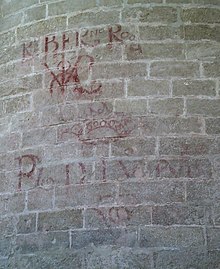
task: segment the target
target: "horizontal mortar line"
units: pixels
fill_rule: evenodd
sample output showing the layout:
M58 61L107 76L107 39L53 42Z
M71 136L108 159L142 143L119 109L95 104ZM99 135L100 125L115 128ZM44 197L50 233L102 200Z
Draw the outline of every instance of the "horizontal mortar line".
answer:
M95 205L87 207L86 208L85 210L95 210L93 209L107 210L111 208L131 208L146 207L150 209L152 209L155 207L165 207L174 206L193 207L198 207L197 205L187 204L186 202L182 203L162 204L164 203L159 204L157 203L151 204L144 202L146 203L138 204L129 204L125 206L124 204L117 204L99 205ZM48 214L52 213L56 213L65 211L78 210L82 210L82 214L84 211L84 209L86 205L79 207L66 206L62 208L55 208L54 210L50 209L40 210L42 209L34 210L27 210L17 214L18 213L11 213L3 215L2 215L1 219L3 220L7 218L24 216L44 213L48 213ZM220 227L220 226L217 225L217 227ZM204 207L206 206L202 206L200 207ZM216 227L216 225L213 226Z
M185 41L183 40L171 40L173 39L157 40L151 39L145 40L143 39L139 41L130 41L124 40L123 43L119 41L109 42L108 42L106 38L106 42L101 43L98 45L93 46L87 45L83 45L79 46L73 45L75 46L68 49L67 47L64 52L61 48L56 51L57 56L62 56L63 53L72 53L70 52L77 54L77 52L81 52L82 49L85 49L85 53L86 52L92 53L95 50L105 48L103 49L108 48L109 45L113 45L111 46L118 48L128 45L151 45L155 44L168 45L187 45ZM45 52L46 51L42 50L35 54L37 58L39 57L45 58L45 54L48 57L53 57L54 53L55 52L49 52L45 53ZM16 43L15 48L12 49L12 50L16 48L22 47L23 43L19 43L18 46ZM22 54L19 59L13 59L9 61L22 60L23 58ZM30 57L25 59L25 61L32 60L33 58L34 57ZM197 43L192 43L188 45L195 44L199 44ZM214 45L218 45L216 44L211 44ZM206 41L205 44L203 45L206 45ZM59 37L60 36L56 37L59 38Z
M56 229L46 230L46 231L42 229L37 229L37 231L30 232L24 233L26 232L22 233L18 233L17 232L16 237L18 236L22 236L26 237L24 236L37 235L41 235L41 234L45 235L53 233L55 234L56 233L65 233L73 231L86 231L86 228L75 228L75 229L69 225L71 227L64 229Z
M34 214L47 213L55 213L63 211L74 210L82 210L82 214L84 210L91 210L98 209L103 210L111 208L129 208L146 207L150 209L152 209L155 207L170 207L174 206L193 207L199 207L197 206L199 205L186 202L179 202L165 203L161 203L143 202L145 203L128 204L124 205L119 203L115 204L97 205L91 205L89 206L85 204L86 205L78 206L79 207L67 206L61 208L57 207L54 207L56 208L49 210L51 209L40 210L42 209L34 210L27 210L20 213L10 213L3 215L2 215L1 219L12 217L16 217ZM215 227L220 228L220 226L218 225L210 225L211 228ZM198 206L204 208L205 206L201 205L203 206Z
M205 204L201 206L188 204L187 202L176 202L178 203L168 204L157 204L149 206L148 204L143 204L125 205L121 205L117 204L111 205L91 206L81 206L75 207L69 206L61 208L48 209L42 210L41 209L35 210L28 210L14 214L15 213L8 214L8 215L1 218L3 220L9 217L20 217L28 215L40 214L43 213L41 214L49 213L47 214L54 213L58 213L66 211L80 211L85 214L87 214L86 211L89 210L108 210L112 208L119 208L117 209L124 208L140 208L145 207L149 209L154 209L154 207L165 207L182 206L188 208L192 207L199 208L205 208ZM219 225L209 225L207 226L214 227L220 227ZM193 225L197 225L201 227L201 226L205 224L198 225L200 224L189 224L190 226ZM175 224L178 225L189 225L187 224ZM154 224L157 225L161 225L159 224Z
M149 64L162 62L166 63L167 62L172 64L173 63L200 63L201 61L196 59L196 60L189 59L191 60L183 59L177 59L173 57L174 58L160 58L162 59L156 58L157 59L149 58L142 59L128 60L123 60L117 61L119 60L112 61L94 62L94 67L103 66L101 65L106 65L108 66L118 64L119 66L122 65L126 64L130 65L135 64ZM42 65L42 70L39 70L35 72L32 72L27 75L20 74L15 78L17 79L9 79L3 80L1 84L3 84L10 81L14 81L14 80L32 76L35 75L42 74L46 74L51 73L44 69L43 67L43 63ZM0 68L9 67L11 64L12 68L14 64L22 63L21 62L21 60L15 60L17 61L12 61L5 64L0 65ZM179 77L166 75L171 78L170 79L174 78L178 78ZM104 80L104 78L97 78L97 80ZM119 77L117 80L125 78L123 77ZM56 70L55 66L52 70ZM209 77L203 77L203 79L204 79ZM164 77L165 80L168 77ZM217 79L212 77L211 77L213 79ZM111 80L111 79L112 78L108 79ZM184 78L185 79L188 77ZM194 78L196 77L191 77Z
M119 156L115 157L105 157L93 156L95 157L81 158L76 158L62 159L62 162L58 161L47 162L47 160L45 157L42 161L44 162L41 166L41 160L37 165L38 168L47 168L56 165L75 164L83 161L84 163L97 162L101 162L102 160L111 161L116 161L120 160L125 161L134 161L143 160L144 158L144 156L136 157ZM152 155L146 155L147 157L151 156L154 157L153 153Z
M149 79L153 80L158 78L163 79L178 79L178 77L176 76L164 75L166 76L154 76L150 75L149 78ZM187 76L185 77L184 78L184 79L188 79L192 80L196 77L191 76Z
M220 24L220 22L196 22L186 21L182 21L182 24L180 24L184 27L185 26L201 26L199 25L204 26L219 26ZM217 10L216 7L215 10Z
M220 23L212 22L211 23L205 22L207 23L201 22L189 22L179 21L181 22L176 21L174 22L168 23L161 21L154 21L150 22L146 21L138 21L140 20L132 21L126 21L126 18L123 19L125 20L121 23L123 24L127 24L126 23L140 27L141 26L165 26L168 28L175 28L179 29L184 28L184 26L204 26L219 26L220 24ZM180 36L176 38L181 38L181 36ZM182 38L185 38L183 35Z
M68 13L68 12L60 14L49 15L49 14L47 18L36 20L38 21L33 21L25 23L22 24L22 27L24 27L36 24L36 23L46 21L51 19L65 17L69 19L71 17L73 17L79 15L85 14L89 12L94 13L103 11L102 12L108 11L106 12L113 11L121 11L123 7L117 7L107 8L105 9L102 5L101 7L97 6L95 6L95 7L84 10L80 10L74 11ZM41 3L43 4L38 4L38 6L43 6L47 4L48 6L48 10L50 14L50 3ZM20 12L25 11L28 10L24 8L24 9L18 11L17 13L22 13ZM10 17L11 15L7 16ZM37 5L34 6L37 7ZM60 3L62 3L61 1Z
M132 100L132 99L136 100L140 99L141 100L145 100L145 99L149 100L153 100L157 101L159 99L163 100L164 99L182 99L186 98L186 100L219 100L219 96L215 95L217 96L198 95L196 96L188 95L190 96L184 95L186 96L176 95L172 95L171 97L170 93L164 94L157 94L153 95L153 93L150 95L139 95L133 96L135 95L129 95L126 97L119 99L114 99L117 100Z
M20 25L19 23L19 25L11 27L6 30L0 31L0 35L5 34L9 31L16 30L17 30L17 29Z
M4 260L8 261L9 257L7 256L0 256L1 261L2 260Z
M188 159L193 160L208 160L210 158L214 157L218 157L219 155L219 153L211 154L213 153L205 154L196 154L192 155L188 154L181 155L165 154L161 154L159 151L159 158L164 158L162 159L166 158L167 161L172 160L174 160L174 159L179 157L180 160L184 160L184 158L188 160ZM168 160L167 160L167 156L170 159Z
M136 101L140 101L155 100L155 101L160 100L175 99L173 100L178 99L184 99L180 97L174 98L172 97L167 94L166 96L161 95L147 96L136 96L128 95L127 97L121 98L114 98L115 102L121 102L119 101L125 102ZM146 112L147 114L151 112Z
M202 39L200 40L185 40L185 43L183 43L187 45L185 46L192 45L196 45L194 44L203 45L207 44L212 45L218 45L219 43L219 41L213 40L207 40L209 41Z
M158 228L171 229L176 228L174 229L183 228L195 228L200 229L204 228L204 226L209 229L212 228L220 228L220 227L216 226L207 226L203 224L202 225L190 224L192 225L186 224L188 225L181 224L161 225L155 224L151 224L147 225L141 224L137 227L130 225L126 225L126 222L123 226L123 224L117 224L119 225L113 224L109 224L109 227L106 227L104 224L103 227L95 227L95 225L90 227L80 228L81 227L77 228L71 227L71 225L69 225L70 227L66 229L62 229L56 228L58 229L43 231L45 230L38 230L33 232L27 233L17 233L16 236L24 235L38 234L52 233L61 232L66 232L70 231L71 233L76 232L96 231L103 230L119 230L123 229L134 230L134 231L138 228L142 229L149 228Z
M199 64L201 61L197 59L193 59L189 60L185 59L177 59L173 58L175 59L168 59L170 60L164 59L153 59L148 61L149 63L149 64L162 62L164 63L168 62L173 63L195 63ZM196 77L199 78L199 76ZM182 78L184 77L179 77Z
M100 157L78 159L71 158L73 159L67 159L62 162L47 162L47 159L45 159L41 160L47 163L42 165L40 160L39 162L36 169L41 168L42 168L46 169L54 166L58 166L76 164L83 162L85 164L98 164L102 161L106 161L107 163L111 162L124 161L140 161L145 162L142 164L146 164L150 161L158 161L158 162L165 159L166 161L197 160L201 161L208 160L211 156L216 157L220 156L218 155L220 154L204 155L197 156L193 155L162 155L162 154L158 156L158 157L154 155L144 155L146 156L128 158L123 156L117 157L104 157L106 158ZM7 173L6 174L14 172L19 172L19 168L15 169L11 170L7 169L3 170L3 173ZM179 177L177 178L188 179L192 179L189 177ZM148 175L144 175L146 176L142 176L142 178L149 177ZM164 178L167 179L169 178L163 177L157 177L162 179ZM170 177L170 179L176 178L174 177Z
M12 13L6 14L7 15L3 16L3 20L5 18L8 18L12 16L12 15L16 15L20 13L22 13L26 11L28 11L34 8L39 7L45 6L48 4L46 3L35 3L37 4L33 4L33 5L22 8ZM2 5L2 13L4 13L3 11L4 7ZM58 1L61 2L63 1Z
M186 3L137 3L133 4L125 4L125 6L130 7L132 6L133 7L145 6L150 7L159 6L179 8L180 7L186 7L187 9L191 9L191 7L196 8L206 8L213 7L217 9L219 9L219 5L211 4L206 4Z
M181 228L198 228L203 229L204 227L208 228L212 228L217 226L208 226L205 224L200 224L202 225L196 224L175 224L165 225L153 223L150 225L141 225L141 228L163 228L167 229L178 228L176 229Z
M22 64L22 59L16 59L3 64L0 64L0 68L9 67L11 65L13 68L14 64ZM25 76L23 77L28 77L35 74L39 73L43 71L45 73L50 73L50 71L48 71L45 67L44 69L42 68L44 70L40 70L36 72L32 72L30 69L31 73L23 75ZM110 60L108 61L98 62L94 62L94 65L107 64L112 64L112 62ZM113 64L117 63L130 63L130 61L129 60L125 60L122 62L122 60L116 60L113 62ZM132 63L136 62L139 63L143 62L143 60L139 59L141 60L136 60L132 62ZM53 70L57 70L55 66L54 69L52 67L52 71ZM8 79L10 80L5 80L6 81L15 80L13 79ZM22 76L22 74L19 74L18 77ZM193 62L191 59L189 62ZM35 65L31 65L34 67L35 67ZM154 60L151 60L148 62L152 61ZM145 62L147 60L146 58ZM43 63L42 66L43 68ZM181 61L183 61L182 59ZM4 83L4 79L3 81Z
M145 63L150 64L155 61L156 63L156 61L169 62L174 61L172 60L178 61L178 59L175 57L168 58L148 57L144 58L142 57L138 58L137 56L137 59L129 59L129 60L127 59L123 60L120 62L121 64L126 63L128 63L132 65L133 64L138 63L142 64L140 63ZM180 61L185 61L186 59L185 57L181 57L179 60ZM195 60L190 60L190 62L195 62L195 63L199 61ZM108 62L103 62L106 64L108 64ZM99 64L99 63L95 63L95 65ZM100 62L101 65L103 63L101 62ZM112 63L114 64L114 62L109 62ZM132 73L131 74L132 76Z
M186 99L186 101L192 101L201 100L214 101L219 100L220 102L220 97L218 96L184 96ZM172 99L175 99L173 96ZM206 116L205 114L204 116Z
M0 98L0 101L6 101L4 100L8 101L12 101L10 100L20 97L28 96L32 96L32 92L27 92L25 93L16 93L16 94L3 97Z
M143 39L136 41L128 41L126 40L122 42L124 43L117 42L119 43L115 42L110 43L113 45L115 44L128 45L126 44L131 45L136 45L140 44L140 45L157 44L163 44L161 45L167 44L167 45L169 44L174 45L172 44L180 45L184 45L187 43L183 40L181 39L177 40L179 39L167 39L169 38L161 40L159 39Z
M209 139L214 140L216 137L216 139L220 138L220 133L219 135L205 134L201 134L193 135L193 136L190 134L186 134L182 133L184 134L166 134L166 136L162 135L158 135L156 136L160 139L169 138L167 139L172 138L189 138L193 140L193 139L200 138Z

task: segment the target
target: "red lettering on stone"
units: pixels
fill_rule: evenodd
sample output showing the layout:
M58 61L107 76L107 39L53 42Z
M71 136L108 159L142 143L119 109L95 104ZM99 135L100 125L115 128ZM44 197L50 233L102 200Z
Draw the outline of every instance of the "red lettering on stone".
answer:
M143 53L142 48L140 44L132 44L130 45L129 46L131 51L133 52L140 53L140 54Z
M36 168L36 165L39 160L40 159L36 156L31 154L27 155L24 155L20 157L17 158L19 162L19 177L18 186L18 190L21 191L22 185L22 179L23 177L27 177L30 178L33 174ZM23 171L23 164L24 160L30 162L31 166L30 170L28 171Z
M167 172L167 171L171 173L172 175L176 176L177 172L176 174L176 171L170 164L167 160L160 160L156 167L156 176L159 177L161 176L162 172Z
M129 220L131 218L131 214L128 209L124 208L125 207L121 208L111 207L113 208L110 208L108 213L109 217L109 220L115 224L122 224L122 222Z
M51 42L54 46L54 48L51 52L53 53L57 51L59 47L59 44L56 40L56 36L53 36L51 41L50 39L49 41L49 37L45 37L45 53L48 53L49 49L49 45Z
M66 180L65 185L70 185L70 173L69 164L65 166L66 172Z
M120 42L123 40L121 39L116 35L119 33L120 33L122 28L121 25L116 25L117 28L116 31L113 31L113 27L109 27L108 30L108 34L109 42L112 43L114 41Z
M80 184L84 184L85 183L86 171L85 165L83 163L79 163L79 166L83 175L80 179Z
M37 51L37 45L38 47L37 41L32 41L28 43L24 43L22 46L23 50L22 48L22 57L23 63L26 59L30 59L34 57Z

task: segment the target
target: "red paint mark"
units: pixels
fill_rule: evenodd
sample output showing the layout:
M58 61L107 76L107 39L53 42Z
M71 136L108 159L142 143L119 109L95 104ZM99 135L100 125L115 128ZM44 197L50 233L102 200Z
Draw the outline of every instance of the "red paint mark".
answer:
M36 168L36 165L39 160L39 158L37 156L30 154L26 155L24 155L20 157L16 158L19 162L19 175L18 173L19 178L18 185L18 190L21 191L22 185L22 179L23 177L27 177L30 178L33 174ZM24 159L25 160L31 162L31 168L30 170L26 172L22 170L23 166Z
M100 220L101 218L101 221L105 222L107 226L107 219L105 215L102 211L103 210L97 209L96 208L94 209L97 214L99 218Z
M135 35L130 33L131 32L126 31L122 31L122 26L120 25L116 25L116 29L114 32L113 27L109 27L108 30L108 39L109 43L108 46L111 50L112 46L113 41L114 42L118 42L123 43L123 41L128 39L128 40L132 41L135 40Z
M76 37L75 41L76 47L79 47L79 32L76 32Z
M95 29L89 30L91 29L86 29L82 34L81 32L81 37L80 41L82 46L90 47L94 47L100 44L101 42L101 38L104 39L106 38L106 43L108 43L108 48L111 49L114 42L120 43L122 44L124 40L128 40L133 41L135 40L136 36L128 31L124 31L122 26L119 24L105 28L101 28ZM102 37L99 37L101 33Z
M44 65L49 71L52 77L52 79L50 82L49 89L52 96L55 85L57 85L60 89L63 95L67 86L70 81L76 82L77 81L73 81L77 79L74 73L75 69L71 68L71 64L69 62L65 62L65 59L61 59L63 60L59 62L57 66L59 71L57 74L54 71L53 72L45 61Z
M99 202L103 202L103 200L110 199L108 198L112 199L112 195L100 195L102 194L98 195L98 198Z
M38 45L37 41L32 41L28 43L23 43L22 46L22 62L24 62L28 59L33 59L35 55L39 55L37 53Z
M86 55L81 55L77 57L76 61L73 66L72 66L70 62L65 60L65 54L63 51L62 56L62 60L57 64L58 70L59 70L57 74L50 68L46 62L45 61L44 65L49 71L52 77L52 79L50 82L49 89L50 87L50 93L53 94L54 87L57 85L60 89L62 94L64 94L65 90L66 89L68 85L74 84L73 91L81 95L84 94L93 94L98 93L101 89L102 85L100 82L95 88L95 85L96 81L92 81L90 86L87 88L83 87L81 83L81 79L80 78L81 74L84 70L80 71L80 66L81 64L84 68L85 65L87 67L88 77L94 63L94 59L92 56ZM83 63L84 59L87 63L88 64L84 65L83 65Z
M115 41L118 42L122 42L122 39L118 37L118 36L117 34L121 32L122 28L122 26L120 25L116 25L116 29L117 27L116 31L113 31L113 27L109 27L108 32L108 36L110 44L111 43Z
M105 142L112 141L129 136L136 128L137 124L136 125L136 120L126 114L122 113L114 113L109 108L106 103L101 103L102 106L95 109L91 106L88 110L90 116L95 117L103 117L99 119L87 119L80 123L73 124L72 126L60 128L58 132L58 139L62 141L69 140L76 138L83 143L88 144L95 144L99 142ZM100 136L100 132L96 131L101 129L105 130L105 136Z
M141 177L143 176L143 172L141 171L139 171L140 166L139 165L141 164L137 163L136 164L131 170L131 171L128 170L126 166L122 160L119 160L118 163L124 174L127 178L137 177L137 176ZM136 175L137 172L140 175Z
M80 184L84 184L85 182L86 172L86 168L84 164L83 163L79 163L79 168L80 166L81 171L84 176L80 178Z
M116 137L121 138L128 136L133 130L132 128L130 129L125 128L128 127L125 125L123 119L122 121L114 119L105 119L107 120L95 121L94 120L93 125L91 129L89 128L87 129L89 133L96 129L105 128L107 129L108 128L114 131L116 135ZM113 138L115 138L114 136ZM92 129L93 128L95 129Z
M143 53L142 48L140 44L131 44L130 46L129 44L130 51L136 53L134 52L141 54Z
M110 134L106 137L100 138L94 137L96 138L84 138L86 139L79 138L82 142L89 143L94 141L95 140L112 140L126 137L130 135L135 128L132 119L124 114L118 113L114 113L114 117L106 117L105 119L101 119L93 120L87 122L85 128L85 136L89 137L95 130L102 129L106 130L106 133L108 129L109 130L113 131L114 135ZM118 115L118 118L115 117Z
M101 128L106 129L108 128L112 130L118 135L124 135L126 136L129 132L130 134L130 130L127 130L126 126L129 120L128 117L124 118L125 114L123 115L116 113L111 116L111 115L104 119L100 119L88 121L88 122L86 125L86 133L90 133L95 130ZM90 110L91 111L93 116L97 115L101 115L102 113L106 111L108 112L109 110L107 106L103 106L103 109L98 109L98 111ZM117 115L123 117L117 119Z
M60 130L58 133L58 137L60 140L64 140L65 136L73 138L77 137L78 138L82 136L83 134L83 127L81 123L76 123L78 124L75 124L71 127L65 127L65 128Z
M172 175L176 176L177 174L176 170L173 168L167 160L160 160L156 167L156 176L159 177L161 176L162 172L167 172L167 171L171 173Z
M106 161L104 160L102 160L102 181L105 182L106 182L107 177L106 176Z
M36 186L35 184L36 188L38 186L53 185L55 184L55 182L53 178L51 177L46 178L42 178L42 176L44 168L40 168L39 171L39 173L37 177Z
M28 44L23 44L23 59L28 58L26 57L31 57L32 55L32 54L28 49L32 46L32 42L31 42L27 45Z
M70 39L69 41L69 37L67 38L66 39L66 35L65 32L62 36L62 50L64 51L66 47L66 43L69 43Z
M66 180L65 185L70 185L70 168L69 164L65 166L66 174Z
M118 161L118 162L122 169L124 173L127 178L130 178L130 174L128 173L127 169L124 164L123 161L119 160L121 161Z
M41 184L41 180L43 172L43 168L40 168L39 171L38 178L37 176L36 186L40 186Z
M199 154L197 155L204 154L205 154L207 150L206 146L203 144L194 145L192 146L188 144L184 144L180 145L181 150L180 154L181 156L188 155L192 155L194 153Z
M111 208L110 208L108 213L109 217L109 220L114 223L119 225L120 224L125 221L130 220L131 216L131 212L126 208L122 207L121 208L113 207Z
M124 223L126 221L130 220L133 213L126 208L122 207L116 208L118 207L112 207L110 208L98 209L94 208L94 210L101 221L104 222L104 225L109 226L112 224L116 225L120 225Z
M48 53L49 51L49 45L51 42L54 46L54 49L50 52L54 53L57 52L58 48L59 48L59 44L56 40L56 36L53 36L51 41L50 39L49 41L49 37L45 37L45 53Z
M80 38L81 46L87 46L94 47L100 44L101 42L100 38L98 38L100 32L101 33L102 33L102 29L96 29L95 31L91 30L86 29L85 33L81 34L81 40ZM82 39L85 38L87 38L90 42L90 38L93 43L94 44L90 44L86 42L84 42L86 41ZM95 37L97 39L92 39Z

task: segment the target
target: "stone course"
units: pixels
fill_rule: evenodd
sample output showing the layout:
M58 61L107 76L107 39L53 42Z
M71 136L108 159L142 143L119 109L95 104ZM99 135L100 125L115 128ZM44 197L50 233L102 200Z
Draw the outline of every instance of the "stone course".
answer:
M0 223L0 269L150 269L220 269L220 60L220 0L0 0Z

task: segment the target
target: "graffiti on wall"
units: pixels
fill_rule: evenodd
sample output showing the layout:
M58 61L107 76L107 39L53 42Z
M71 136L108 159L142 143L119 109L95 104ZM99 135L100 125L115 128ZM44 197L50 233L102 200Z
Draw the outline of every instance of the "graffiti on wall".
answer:
M112 112L111 110L105 102L101 102L99 106L95 109L92 104L88 105L85 114L85 119L78 123L74 123L68 126L61 126L58 131L58 141L64 141L69 140L76 139L81 142L87 144L96 144L100 142L107 142L126 137L132 135L132 132L136 130L137 126L137 123L133 117L125 113L119 112Z
M42 53L38 53L39 45L37 41L33 41L22 44L22 57L24 62L27 60L31 60L35 57L41 57L41 63L50 77L48 88L51 95L55 90L60 91L63 95L67 90L71 90L74 93L81 95L94 95L101 92L102 84L91 79L93 70L93 66L95 62L95 59L92 53L86 53L81 49L86 48L93 48L99 45L106 45L110 50L115 43L124 44L125 41L133 41L136 39L136 35L125 29L120 25L108 26L110 27L91 29L84 29L74 32L70 31L57 35L51 35L45 36L43 40ZM130 44L130 50L138 50L141 54L142 50L140 45L134 47L134 44Z
M34 66L36 59L40 60L40 64L45 75L45 81L48 93L52 95L55 91L64 95L69 91L76 96L83 96L88 98L102 94L103 83L92 79L94 65L96 61L93 49L98 46L103 46L111 50L115 44L121 45L129 43L131 50L138 49L141 53L141 46L136 47L133 43L136 39L135 29L128 29L124 26L118 25L103 27L98 27L91 29L82 29L78 31L65 31L65 32L46 36L41 39L24 43L22 46L22 52L23 64L27 61L33 61ZM58 143L70 140L79 142L86 145L97 145L97 143L107 143L131 136L138 128L136 119L133 118L131 114L125 113L113 112L112 108L105 102L101 102L95 106L91 103L85 108L80 109L81 115L79 121L68 125L63 125L59 126L57 136ZM23 155L17 159L19 166L18 182L17 189L22 191L25 187L25 180L32 182L31 187L34 187L57 184L56 180L53 175L45 174L46 168L41 166L41 159L35 155L30 154L28 155ZM64 181L64 185L69 185L73 183L80 184L89 183L86 175L90 173L85 163L81 162L73 165L75 165L75 170L78 170L77 181L75 182L72 177L72 164L65 164L62 170ZM133 177L138 169L135 165L130 172L123 161L117 161L118 169L125 178ZM108 164L102 159L100 167L101 172L100 181L105 182L108 178Z
M94 169L93 163L88 161L70 162L53 166L44 166L40 157L32 154L25 154L16 159L19 167L18 178L18 182L15 190L21 191L38 187L49 186L68 186L73 184L76 185L81 185L100 182L98 183L112 182L112 180L118 180L120 181L134 179L152 178L156 179L163 178L198 178L203 172L200 165L196 162L192 163L189 159L180 158L174 161L165 159L147 160L143 159L130 161L122 159L116 160L102 159L97 161Z

